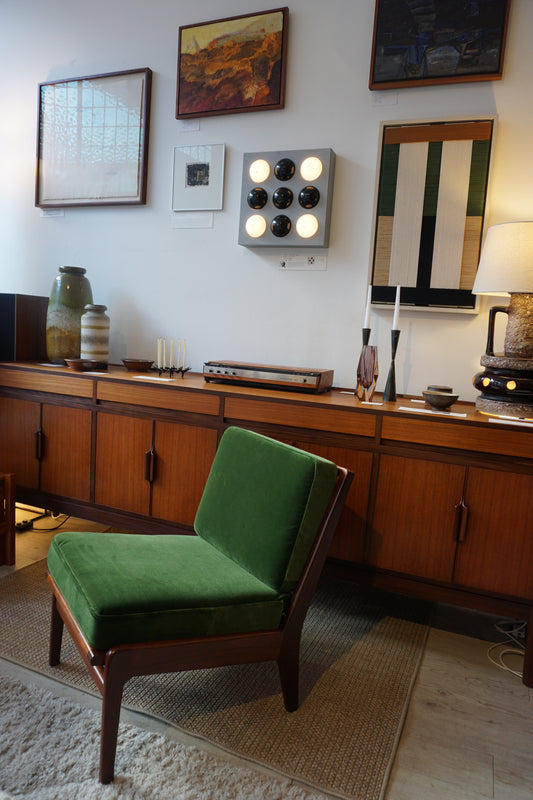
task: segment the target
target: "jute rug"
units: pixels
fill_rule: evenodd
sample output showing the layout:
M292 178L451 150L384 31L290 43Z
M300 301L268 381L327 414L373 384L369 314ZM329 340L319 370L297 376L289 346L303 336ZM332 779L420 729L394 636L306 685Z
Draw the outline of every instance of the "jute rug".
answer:
M125 686L124 705L160 718L231 753L265 766L317 790L352 800L377 800L383 797L428 630L425 604L365 589L349 583L323 579L310 609L304 627L301 654L301 705L298 711L288 715L284 710L275 664L250 665L134 679ZM93 684L67 634L64 638L61 666L52 668L47 665L50 595L45 579L46 566L44 561L0 579L0 657L16 662L63 682L96 694Z

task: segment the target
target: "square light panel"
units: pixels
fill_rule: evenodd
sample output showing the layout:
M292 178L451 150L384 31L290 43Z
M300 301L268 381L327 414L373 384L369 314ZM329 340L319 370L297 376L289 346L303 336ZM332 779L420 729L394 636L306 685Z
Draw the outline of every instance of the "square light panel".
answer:
M333 189L335 154L331 149L315 149L245 153L243 157L243 170L238 244L249 247L327 247L329 242L330 217Z

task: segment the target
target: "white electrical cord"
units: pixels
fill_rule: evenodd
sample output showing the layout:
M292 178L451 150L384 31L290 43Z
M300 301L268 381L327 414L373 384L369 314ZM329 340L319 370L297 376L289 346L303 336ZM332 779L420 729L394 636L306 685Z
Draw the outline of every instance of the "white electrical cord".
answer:
M525 640L525 635L527 627L527 623L520 620L504 620L495 625L496 630L506 636L509 641L494 644L489 647L487 654L489 660L493 665L518 677L522 678L522 673L509 667L504 660L505 657L511 655L518 655L523 657L525 654L525 645L521 639ZM508 646L511 641L516 647Z

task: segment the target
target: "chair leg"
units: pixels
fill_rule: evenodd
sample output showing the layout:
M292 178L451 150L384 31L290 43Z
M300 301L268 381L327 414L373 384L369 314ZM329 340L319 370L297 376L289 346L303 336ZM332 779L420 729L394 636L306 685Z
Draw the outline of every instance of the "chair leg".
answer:
M124 684L130 676L121 669L120 659L113 659L113 653L108 653L104 670L104 681L102 689L103 704L102 709L102 720L100 750L100 759L99 780L103 785L113 781L120 713Z
M57 609L57 604L56 597L53 595L52 602L51 622L50 631L49 656L49 665L54 666L58 665L60 660L62 639L64 625L63 621Z
M289 713L297 710L299 706L299 658L300 642L298 637L295 641L285 642L281 649L280 655L277 661L285 708Z

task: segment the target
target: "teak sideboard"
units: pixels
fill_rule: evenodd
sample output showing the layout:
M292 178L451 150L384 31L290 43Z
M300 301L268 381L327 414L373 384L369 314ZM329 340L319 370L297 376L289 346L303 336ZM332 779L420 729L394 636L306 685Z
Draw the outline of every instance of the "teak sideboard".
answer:
M16 474L17 500L135 531L158 533L191 532L197 505L221 434L228 425L247 427L320 454L354 471L355 476L346 507L329 554L328 570L340 577L356 579L387 590L525 620L533 619L533 426L481 416L470 403L456 403L449 412L433 413L416 398L401 398L395 403L360 404L351 391L337 389L318 395L209 383L196 373L161 381L154 372L139 376L114 366L101 373L75 373L63 367L7 362L0 365L0 470ZM533 623L527 633L524 683L533 686Z

